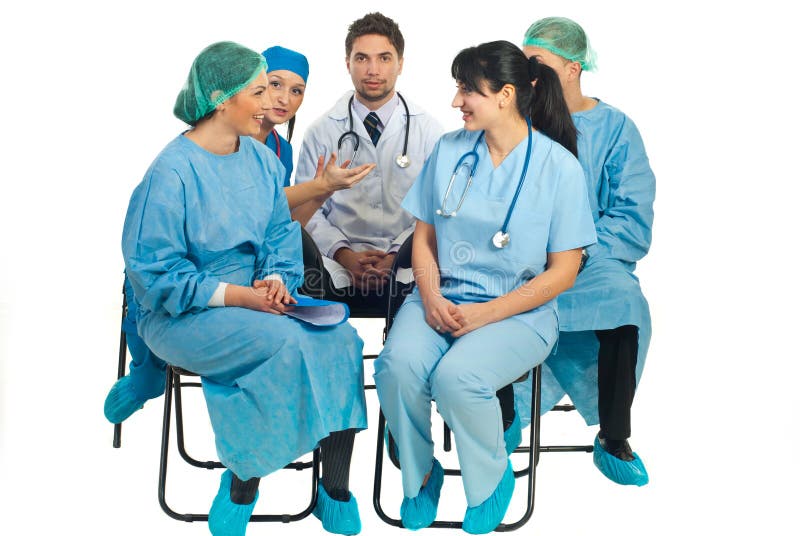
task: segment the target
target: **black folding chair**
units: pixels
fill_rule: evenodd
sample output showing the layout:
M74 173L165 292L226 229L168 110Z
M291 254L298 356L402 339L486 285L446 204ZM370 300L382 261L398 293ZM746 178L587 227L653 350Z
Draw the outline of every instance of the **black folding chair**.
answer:
M176 425L176 442L179 453L186 462L195 467L209 469L220 469L225 467L218 461L200 461L188 454L185 446L182 395L180 390L184 387L200 387L201 383L197 381L183 381L182 377L197 377L197 375L175 366L168 366L167 370L163 420L158 492L159 503L163 511L172 518L188 522L208 520L208 514L177 513L167 504L166 489L169 443L173 393ZM300 520L308 516L316 506L320 463L319 446L313 452L311 461L299 461L288 464L283 468L297 470L312 469L311 488L310 499L305 509L295 514L252 514L250 522L279 522L287 523Z
M195 467L207 469L220 469L224 467L219 461L199 461L188 453L185 444L183 409L181 389L185 387L200 387L201 383L197 380L185 381L181 377L191 377L198 378L196 374L177 367L167 365L166 370L166 386L164 398L164 409L162 425L162 436L159 469L158 500L163 511L172 518L188 522L208 520L208 514L178 513L167 504L166 490L170 433L173 404L173 397L176 423L176 439L178 451L185 462ZM319 447L313 451L311 461L298 461L288 464L284 469L302 470L312 468L310 500L304 510L294 514L252 514L250 522L281 522L286 523L303 519L311 513L316 505L320 462ZM127 337L122 325L127 315L127 303L123 286L122 316L118 360L117 380L125 375L127 360ZM121 424L114 424L113 448L121 448Z

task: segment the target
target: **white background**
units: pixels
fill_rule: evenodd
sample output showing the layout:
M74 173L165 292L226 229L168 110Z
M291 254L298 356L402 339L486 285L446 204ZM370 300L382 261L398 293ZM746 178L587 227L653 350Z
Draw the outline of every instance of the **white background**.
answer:
M397 20L406 38L405 68L397 87L439 119L448 130L460 127L459 114L449 107L455 85L449 75L450 62L459 49L497 38L519 43L530 21L549 15L565 15L582 23L599 55L600 71L584 75L584 91L623 109L640 127L658 182L653 248L637 270L651 305L655 333L634 408L634 447L646 461L652 483L636 490L605 481L585 454L543 454L539 469L536 512L522 532L530 534L797 534L798 427L796 278L797 132L795 22L773 2L387 2L195 2L31 2L4 7L0 27L2 63L2 194L0 198L0 454L0 532L5 534L112 533L119 534L207 534L206 524L175 522L160 511L156 498L161 402L151 401L124 426L122 450L111 449L111 427L102 416L102 402L115 377L122 276L121 229L129 195L158 151L184 127L170 112L194 56L211 41L235 40L259 51L276 43L305 52L311 65L307 96L298 116L296 138L351 85L344 64L344 38L349 22L376 9ZM351 486L360 502L365 534L401 532L381 523L370 506L377 406L374 392L368 392L371 428L358 436ZM169 491L177 508L205 513L216 490L218 473L188 469L174 458ZM259 510L302 499L305 475L270 476L263 484ZM570 416L547 416L543 423L544 440L590 442L595 432ZM251 525L249 534L322 533L317 520L310 518L291 525ZM441 512L457 520L463 513L463 493L457 480L446 482ZM390 475L386 511L396 517L400 484ZM361 322L356 325L373 349L379 339L380 325ZM194 445L213 456L208 434L200 432ZM205 411L199 397L191 410L204 425Z

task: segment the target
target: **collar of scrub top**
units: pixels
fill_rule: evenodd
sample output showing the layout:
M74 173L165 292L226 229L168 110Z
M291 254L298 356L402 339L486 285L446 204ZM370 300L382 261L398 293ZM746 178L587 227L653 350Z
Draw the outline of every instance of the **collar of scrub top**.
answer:
M352 138L354 147L353 155L349 162L351 166L355 161L360 145L360 141L358 136L354 129L353 113L354 93L349 99L347 108L349 129L342 134L337 143L337 151L341 151L342 144L348 138ZM404 144L402 153L395 158L395 163L401 168L407 168L410 164L410 160L407 154L410 126L410 113L408 105L402 95L398 92L396 92L404 108L406 118Z
M436 214L446 218L455 217L462 204L471 185L474 172L478 165L479 159L477 148L484 137L485 131L482 131L471 150L460 157L455 166L443 198L441 208L436 210ZM532 151L532 145L533 133L530 118L526 118L528 131L526 155L521 175L512 201L500 230L496 232L492 238L493 245L499 249L506 247L510 241L510 236L508 232L508 225L526 177ZM465 187L459 199L456 209L449 213L446 208L446 202L452 190L457 172L462 165L467 166L466 160L473 156L473 161Z

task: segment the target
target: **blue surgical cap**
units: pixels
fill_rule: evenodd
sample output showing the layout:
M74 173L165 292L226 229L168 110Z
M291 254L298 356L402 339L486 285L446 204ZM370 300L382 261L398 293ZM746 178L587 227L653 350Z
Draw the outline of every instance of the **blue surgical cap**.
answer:
M297 74L306 82L309 74L309 65L307 59L304 55L292 50L279 46L274 46L265 50L262 54L267 62L267 72L279 70L287 70Z

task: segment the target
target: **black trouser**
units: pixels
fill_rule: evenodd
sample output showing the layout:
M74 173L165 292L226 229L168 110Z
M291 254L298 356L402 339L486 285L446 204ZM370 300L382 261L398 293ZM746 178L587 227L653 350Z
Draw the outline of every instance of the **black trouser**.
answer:
M604 438L622 440L629 438L631 434L631 409L636 387L636 370L638 350L638 327L631 325L626 325L614 329L594 331L600 344L598 355L598 382L599 394L598 407L600 426Z
M598 405L600 425L604 438L622 440L629 438L631 434L631 408L636 386L635 375L638 351L638 327L631 325L626 325L615 329L594 331L600 343L598 355L598 376L599 396ZM497 393L506 429L514 418L513 384L500 389Z
M392 286L388 283L381 288L368 291L363 291L354 286L338 289L334 287L331 276L324 267L322 255L314 242L307 237L303 240L304 278L304 285L299 289L301 293L315 298L341 302L347 304L353 317L382 317L386 315L390 296L408 295L413 285L394 282Z

